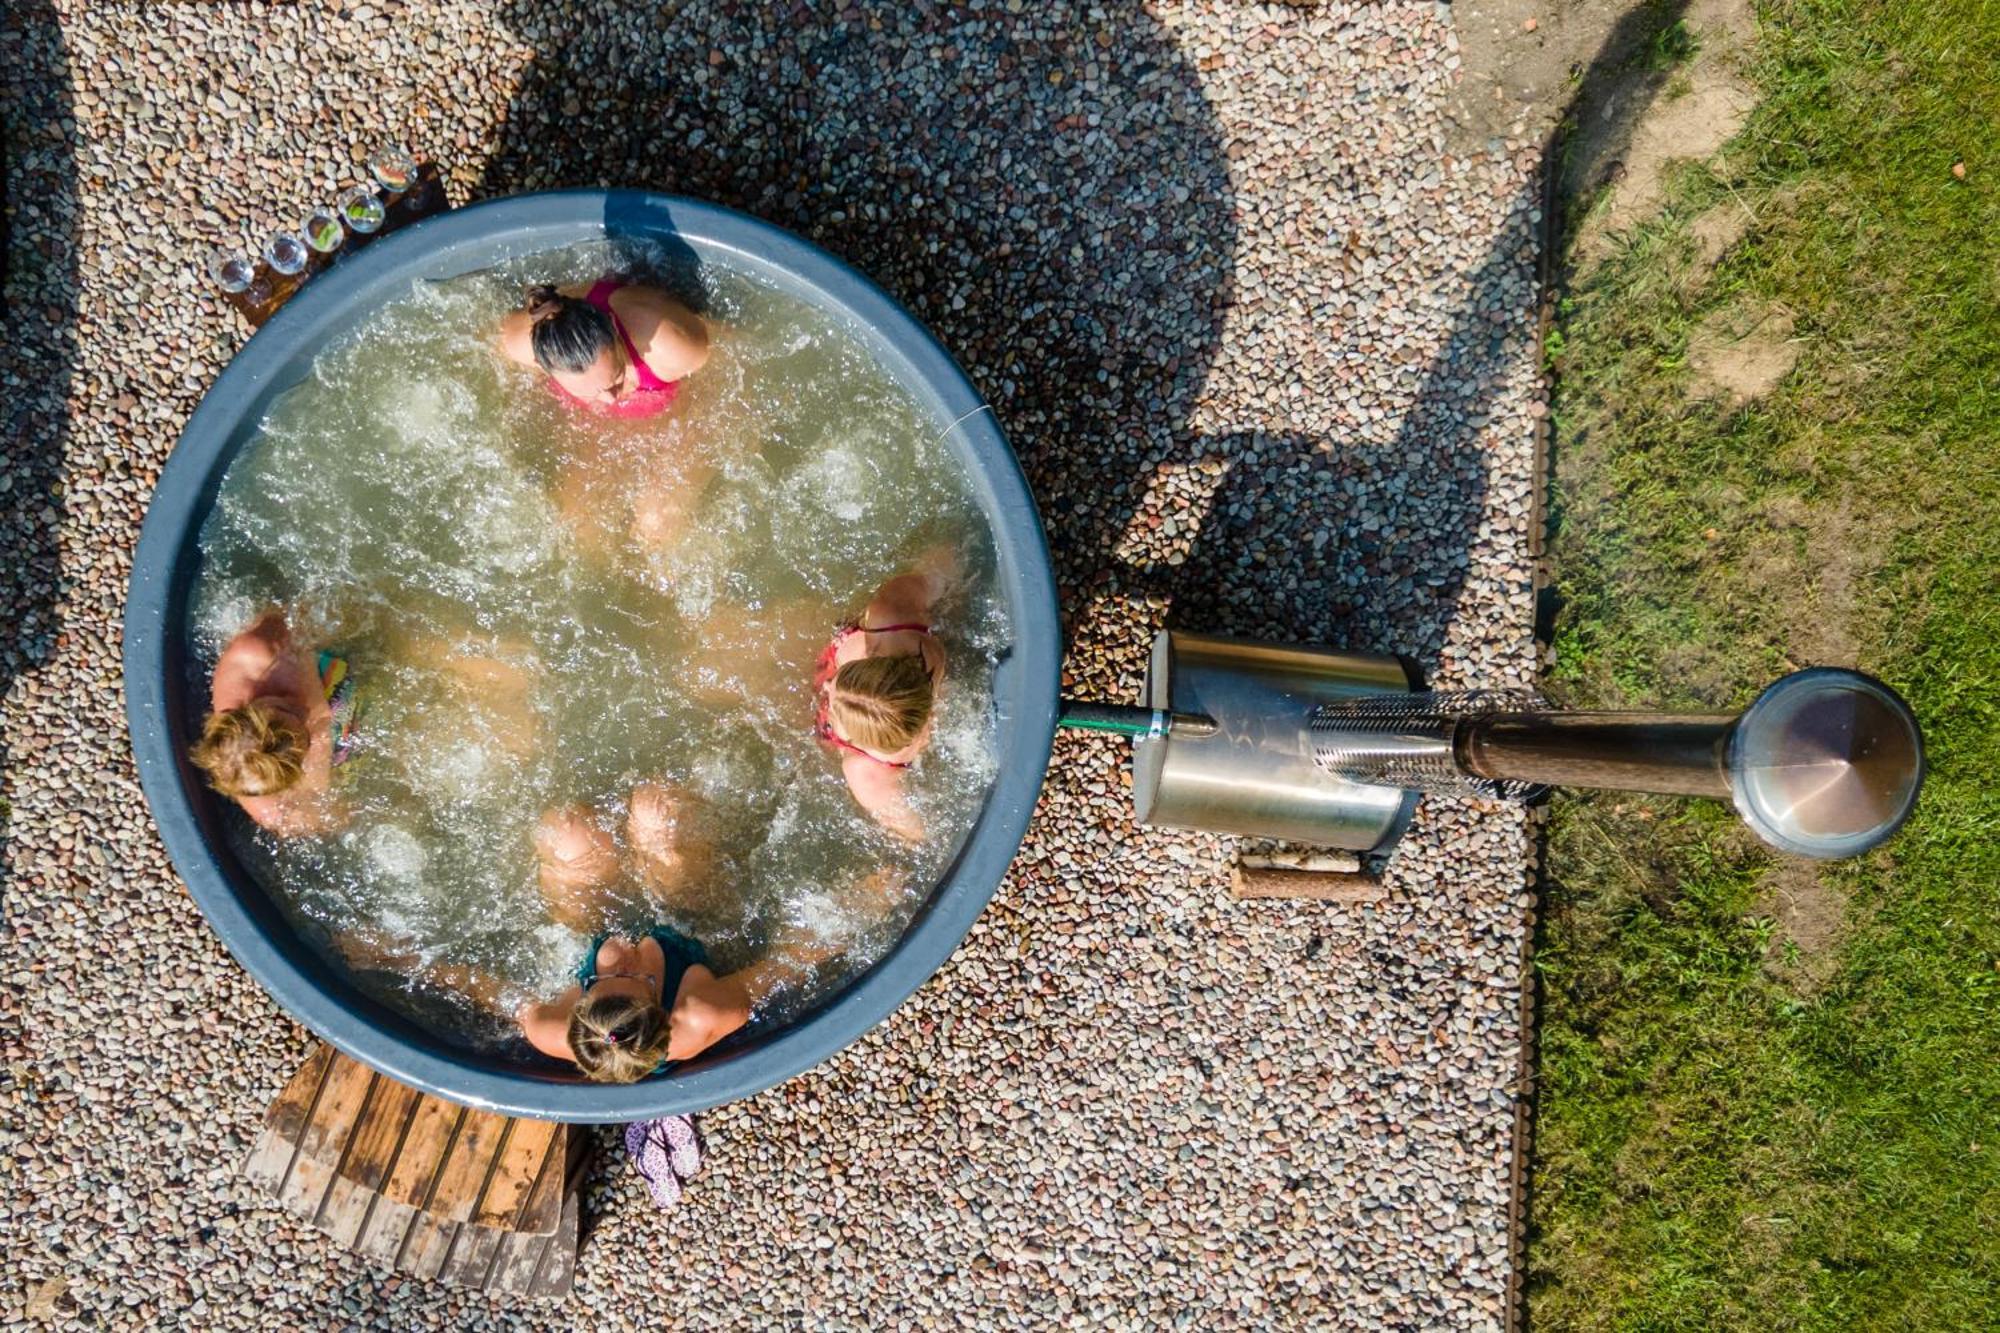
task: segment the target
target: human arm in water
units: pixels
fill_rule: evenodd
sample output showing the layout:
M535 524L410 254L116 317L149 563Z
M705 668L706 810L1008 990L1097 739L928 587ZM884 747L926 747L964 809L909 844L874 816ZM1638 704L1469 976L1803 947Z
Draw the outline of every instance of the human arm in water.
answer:
M745 1026L758 1006L782 987L803 984L821 964L846 952L851 943L800 933L781 939L763 958L744 968L719 977L704 966L689 967L673 1005L669 1060L687 1060ZM851 906L870 923L886 916L893 908L908 880L901 872L883 869L865 876L846 892Z
M904 770L882 763L864 754L844 753L842 757L842 773L853 799L870 818L898 837L912 843L920 842L925 834L921 818L908 804L904 786Z
M425 961L419 951L409 942L390 938L381 931L368 928L354 928L336 933L334 943L348 965L358 971L389 971L416 978L464 997L485 1013L506 1015L503 997L507 987L500 979L470 965L438 961Z
M879 627L893 624L930 623L935 606L961 577L961 565L956 549L949 544L939 543L925 550L917 559L911 571L891 578L880 586L867 606L861 623L866 626Z
M681 379L703 368L710 354L710 338L705 321L684 304L661 289L632 283L613 292L608 300L647 367L664 380L672 381Z

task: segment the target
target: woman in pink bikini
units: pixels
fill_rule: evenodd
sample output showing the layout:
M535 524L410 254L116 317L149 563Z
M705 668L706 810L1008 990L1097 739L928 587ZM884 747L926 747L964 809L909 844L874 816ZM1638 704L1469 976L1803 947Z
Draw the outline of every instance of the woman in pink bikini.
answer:
M546 372L549 390L576 410L635 422L660 415L675 401L682 379L704 366L709 354L708 330L700 317L662 290L607 277L587 286L529 288L525 306L502 317L501 351L515 363ZM558 503L587 547L600 550L617 536L615 515L629 514L628 538L644 548L665 549L678 541L715 467L697 452L682 446L672 458L621 459L598 442L582 442L558 485Z
M554 393L576 407L625 419L649 418L665 410L676 396L681 380L705 364L709 350L707 329L701 318L664 291L607 277L587 287L540 285L529 289L525 306L502 317L500 333L503 353L515 363L544 370Z
M935 699L945 673L945 648L931 630L932 608L948 586L951 575L942 569L898 575L881 585L858 622L840 629L819 655L814 670L815 734L840 757L843 776L854 798L873 820L912 843L923 838L923 823L905 800L903 773L928 746L932 733Z

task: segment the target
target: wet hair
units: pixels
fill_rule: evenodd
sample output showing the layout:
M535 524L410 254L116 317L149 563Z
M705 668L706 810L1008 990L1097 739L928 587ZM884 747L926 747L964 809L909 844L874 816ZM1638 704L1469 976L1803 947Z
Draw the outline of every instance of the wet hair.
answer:
M843 665L836 674L827 698L828 718L840 736L852 744L883 753L894 753L914 743L931 716L934 698L934 684L922 655L862 658Z
M251 702L240 707L208 715L200 738L190 749L189 758L219 793L234 797L276 796L300 782L310 738L302 725L293 717L266 704Z
M566 1035L576 1063L588 1080L607 1083L632 1083L652 1073L666 1056L671 1030L669 1015L657 1002L628 995L593 993L582 996L572 1011Z
M602 353L617 346L612 318L605 311L585 300L562 294L551 284L533 286L527 291L526 309L531 321L530 341L535 359L549 373L580 373L588 370Z

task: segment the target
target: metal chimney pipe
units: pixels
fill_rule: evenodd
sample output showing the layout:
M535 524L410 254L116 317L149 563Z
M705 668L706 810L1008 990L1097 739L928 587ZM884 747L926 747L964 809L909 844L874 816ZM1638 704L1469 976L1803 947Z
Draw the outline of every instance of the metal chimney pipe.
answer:
M1768 686L1741 716L1552 711L1507 696L1423 695L1326 705L1314 711L1307 735L1319 769L1349 781L1504 797L1549 784L1727 799L1758 836L1782 850L1820 859L1855 856L1891 837L1915 805L1925 768L1921 732L1907 704L1886 685L1856 671L1818 667L1789 675Z
M1453 737L1454 760L1463 773L1486 780L1675 794L1730 799L1731 791L1726 769L1728 740L1737 718L1729 715L1697 716L1616 712L1512 712L1488 714L1461 722Z

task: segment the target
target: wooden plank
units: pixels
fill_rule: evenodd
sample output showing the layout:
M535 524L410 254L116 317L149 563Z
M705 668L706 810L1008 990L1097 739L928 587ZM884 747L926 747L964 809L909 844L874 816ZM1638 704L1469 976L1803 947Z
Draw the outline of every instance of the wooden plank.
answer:
M434 1097L422 1097L400 1153L380 1191L385 1200L413 1209L421 1209L428 1200L444 1155L456 1136L460 1120L469 1113L458 1106Z
M274 1196L280 1193L298 1154L299 1141L321 1095L322 1088L333 1065L333 1048L320 1044L290 1080L282 1093L266 1110L265 1125L242 1174L259 1189Z
M386 1267L395 1268L412 1227L423 1214L417 1209L377 1194L374 1206L349 1247L357 1253Z
M395 1265L401 1271L420 1278L433 1279L438 1277L452 1248L460 1224L423 1212L417 1212Z
M423 1094L387 1078L381 1078L366 1111L348 1144L346 1155L329 1187L314 1222L344 1246L352 1248L380 1206L378 1188L399 1156Z
M1378 901L1386 897L1386 890L1379 879L1367 875L1237 866L1232 875L1232 895L1239 899L1292 899L1356 903Z
M365 1066L337 1055L312 1117L300 1139L298 1156L278 1201L290 1212L309 1220L316 1218L357 1124L379 1077Z
M550 1246L559 1243L559 1230L546 1236L512 1233L505 1238L497 1254L496 1259L483 1284L484 1290L496 1294L528 1295L532 1289L535 1276Z
M501 1239L508 1233L500 1230L467 1224L459 1227L449 1258L438 1273L441 1280L463 1286L483 1288L493 1265Z
M414 1089L384 1077L366 1122L356 1134L341 1168L342 1179L358 1188L373 1193L384 1185L407 1146L408 1131L413 1127L423 1095Z
M566 1149L561 1127L549 1122L515 1119L504 1152L497 1157L495 1171L473 1215L475 1225L506 1230L522 1230L527 1219L527 1208L537 1182L548 1173L549 1159ZM535 1228L540 1231L552 1230L559 1217L559 1209L549 1209L548 1226Z
M570 1158L578 1142L589 1139L589 1132L558 1125L529 1194L523 1201L519 1213L509 1229L518 1232L535 1235L549 1235L559 1226L562 1200L569 1175Z
M431 1197L422 1205L425 1212L453 1222L469 1221L479 1204L497 1156L504 1149L510 1126L510 1118L496 1113L467 1110L458 1135L441 1165Z
M565 1194L561 1221L557 1231L546 1240L545 1247L525 1294L535 1299L558 1298L568 1295L573 1283L579 1235L580 1209L580 1195L573 1190Z
M573 1286L581 1213L578 1189L595 1137L562 1125L468 1110L420 1093L321 1046L308 1058L266 1114L266 1128L244 1169L245 1175L356 1253L415 1276L516 1296L559 1297Z

